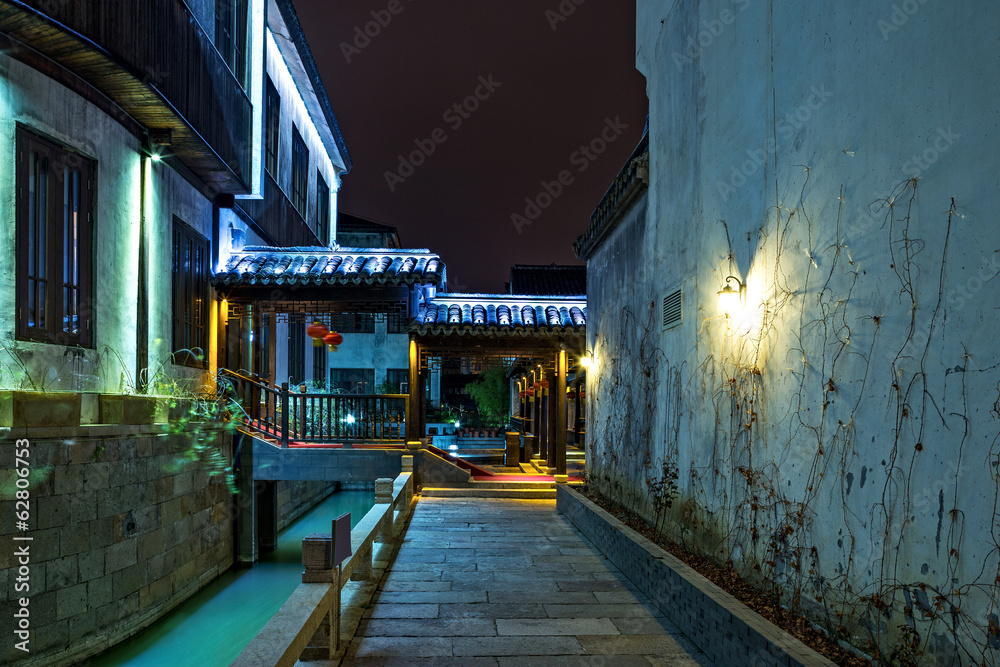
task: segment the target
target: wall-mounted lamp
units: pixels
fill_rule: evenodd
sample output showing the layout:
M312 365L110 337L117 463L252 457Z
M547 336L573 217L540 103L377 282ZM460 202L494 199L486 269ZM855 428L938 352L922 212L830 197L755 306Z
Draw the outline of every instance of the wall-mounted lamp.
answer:
M591 352L587 351L586 353L579 358L579 365L585 369L589 369L593 363L593 356Z
M722 290L718 291L720 307L725 314L729 315L740 309L745 301L746 286L735 276L730 275L725 280L725 284ZM734 280L738 287L735 290L729 283Z

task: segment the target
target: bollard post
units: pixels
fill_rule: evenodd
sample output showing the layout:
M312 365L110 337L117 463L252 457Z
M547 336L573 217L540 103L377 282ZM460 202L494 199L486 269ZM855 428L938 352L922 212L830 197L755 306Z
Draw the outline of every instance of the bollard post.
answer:
M373 549L369 546L365 552L359 552L357 557L358 561L356 566L350 577L352 581L367 581L373 579Z
M381 543L387 543L392 541L393 535L393 518L392 503L393 479L387 478L380 478L375 480L375 497L374 504L389 504L387 515L382 521L376 540Z
M533 459L538 459L539 456L536 450L536 442L537 436L527 432L524 436L524 446L522 462L529 463Z
M517 467L520 445L520 434L517 432L508 432L505 433L506 442L505 461L505 467Z

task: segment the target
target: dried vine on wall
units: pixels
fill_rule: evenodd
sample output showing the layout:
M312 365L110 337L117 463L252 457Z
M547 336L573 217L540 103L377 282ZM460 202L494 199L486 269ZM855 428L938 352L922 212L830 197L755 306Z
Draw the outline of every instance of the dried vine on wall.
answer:
M954 200L943 215L940 238L931 244L914 236L917 181L905 180L869 209L882 220L864 234L884 234L883 250L896 281L895 302L874 313L854 289L885 274L876 251L859 262L850 243L860 237L857 220L846 213L843 187L839 193L835 227L815 224L804 201L810 175L807 168L795 207L774 207L772 222L746 238L760 276L769 277L758 319L748 331L719 331L729 320L718 320L711 352L699 347L700 363L684 384L684 364L671 363L662 350L654 307L637 313L625 307L615 327L604 327L597 345L608 351L594 391L602 441L588 451L592 484L598 492L647 517L656 529L720 562L730 562L782 600L886 664L914 664L934 658L938 663L987 664L1000 642L996 611L999 546L996 521L992 522L990 553L973 553L968 541L967 510L961 476L984 465L990 472L993 517L997 516L1000 460L1000 435L994 436L985 461L967 462L971 411L967 384L970 373L997 373L1000 363L972 371L967 350L956 372L931 358L940 344L946 309L949 243L958 215ZM938 469L927 459L932 438L949 449L933 453L950 464L938 493L937 534L945 567L917 572L903 556L926 536L915 520L927 507ZM869 416L884 402L892 429L871 436L884 477L878 498L869 507L850 497L854 473L873 454L870 442L859 442L858 414ZM683 434L685 412L701 411L704 402L715 416L712 431ZM737 272L727 225L722 222L729 247L724 276ZM834 528L827 508L840 506L843 517ZM1000 421L1000 381L990 418ZM689 463L681 481L679 467L682 447ZM889 323L894 336L882 335ZM940 255L927 256L932 245Z

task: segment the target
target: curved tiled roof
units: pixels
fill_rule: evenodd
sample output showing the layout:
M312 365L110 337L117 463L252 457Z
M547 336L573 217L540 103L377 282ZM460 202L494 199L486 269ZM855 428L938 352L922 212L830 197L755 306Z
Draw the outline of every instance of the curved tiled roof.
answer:
M444 334L545 335L584 332L586 324L586 298L582 296L549 296L466 294L438 294L421 308L410 330L422 334Z
M251 246L231 255L224 269L216 273L212 283L218 286L324 285L345 284L423 284L442 285L445 280L445 266L439 256L424 249L392 249L307 247L277 248L261 246Z

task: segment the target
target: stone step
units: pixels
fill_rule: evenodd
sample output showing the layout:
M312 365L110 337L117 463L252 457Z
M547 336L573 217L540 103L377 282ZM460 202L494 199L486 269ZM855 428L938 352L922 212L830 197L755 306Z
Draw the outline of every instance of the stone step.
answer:
M480 488L476 487L458 488L425 488L420 491L422 495L428 497L451 497L455 498L466 497L491 498L538 499L556 499L556 489L530 489Z
M484 489L546 489L555 488L555 481L515 481L511 480L505 481L481 481L477 480L469 483L445 482L435 483L434 488L465 488L470 487Z

